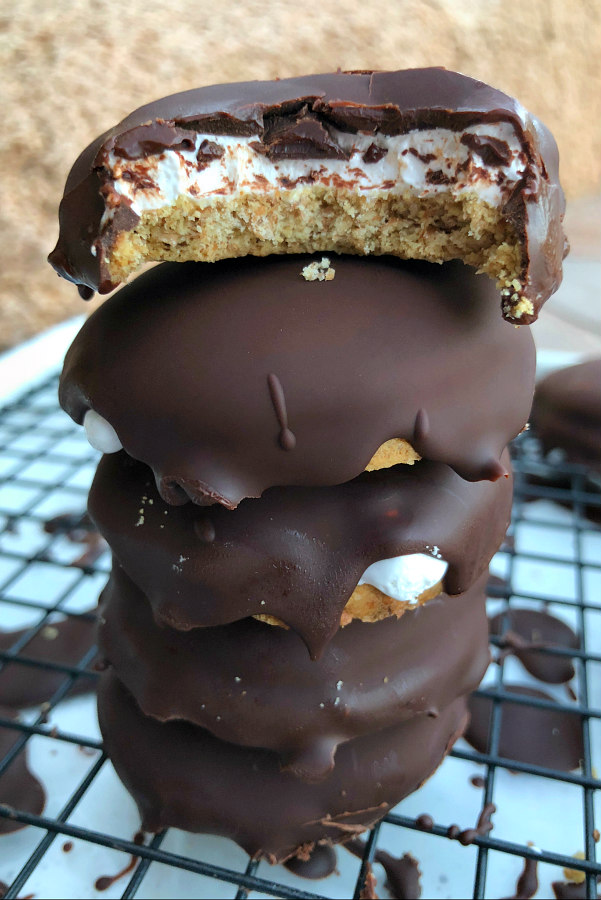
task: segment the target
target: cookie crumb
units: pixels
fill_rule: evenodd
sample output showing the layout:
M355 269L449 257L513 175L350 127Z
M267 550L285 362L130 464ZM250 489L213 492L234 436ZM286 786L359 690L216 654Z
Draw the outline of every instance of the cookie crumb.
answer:
M56 626L48 625L42 628L40 633L42 638L45 640L55 640L59 635L59 630Z
M330 265L330 259L323 256L320 262L314 261L303 268L301 274L306 281L330 281L334 279L335 275L335 270Z
M577 884L583 884L585 880L586 874L583 870L564 868L563 873L567 881ZM576 859L585 859L585 855L581 850L572 855Z

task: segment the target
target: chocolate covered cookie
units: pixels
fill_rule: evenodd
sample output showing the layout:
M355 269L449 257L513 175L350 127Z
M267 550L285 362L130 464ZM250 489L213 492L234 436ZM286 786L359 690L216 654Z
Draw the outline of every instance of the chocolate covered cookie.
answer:
M300 273L308 258L285 256L214 263L165 264L150 270L114 295L87 320L67 353L60 383L60 402L74 419L104 436L95 444L106 452L123 446L129 455L150 465L162 497L170 504L193 502L236 507L244 497L257 497L272 485L331 485L346 482L363 472L384 442L397 438L408 441L421 457L446 463L467 480L497 479L507 471L499 459L508 441L523 428L531 406L536 361L530 329L508 328L485 297L496 292L492 283L459 262L441 266L383 258L340 257L333 282L308 283Z
M519 323L531 322L561 281L561 265L566 245L562 227L564 200L558 179L558 155L555 141L544 125L512 98L472 78L439 67L392 72L343 72L272 81L219 85L178 93L142 107L99 137L79 157L69 174L60 208L60 237L49 261L60 274L78 284L83 294L110 291L147 260L216 260L240 256L325 251L362 254L388 254L437 262L459 258L491 275L503 290L503 316Z
M361 580L397 602L385 615L416 605L422 593L442 581L447 594L459 594L467 590L484 570L504 536L511 514L512 481L468 483L443 464L425 462L364 474L349 483L327 488L271 488L259 499L244 500L233 513L223 507L169 506L159 497L150 470L121 453L105 456L100 462L89 496L89 513L128 575L148 598L158 622L180 629L220 625L256 615L275 617L294 629L317 657L340 627L345 608ZM350 613L362 615L366 608L359 603ZM503 464L510 468L508 456L502 456Z
M250 748L219 740L207 731L183 721L163 723L143 715L111 669L101 677L98 698L99 720L106 750L118 774L138 805L144 831L157 832L171 826L194 832L218 834L235 840L250 856L278 862L309 851L316 842L332 844L341 842L372 826L405 796L416 789L435 770L467 724L466 699L457 699L436 718L422 716L355 739L339 747L334 768L326 779L311 785L282 770L276 753L268 749Z
M545 453L559 448L567 461L586 465L601 476L601 357L573 366L557 370L540 382L536 389L532 413L533 427Z
M318 662L310 660L299 637L292 630L276 629L250 618L225 626L181 632L155 624L148 601L117 564L102 597L102 624L99 637L101 650L144 713L162 720L183 719L201 726L220 739L244 746L267 747L277 752L281 767L308 781L320 780L330 772L343 744L362 735L381 730L419 715L436 718L448 705L477 686L490 661L484 591L487 574L465 594L453 599L444 594L399 620L391 619L373 624L356 622L337 632Z

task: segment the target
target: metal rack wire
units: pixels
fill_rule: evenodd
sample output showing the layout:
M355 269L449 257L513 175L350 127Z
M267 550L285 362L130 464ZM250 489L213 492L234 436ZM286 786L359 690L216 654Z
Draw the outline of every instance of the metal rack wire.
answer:
M33 736L42 735L56 742L76 744L96 754L81 782L65 799L56 816L37 815L0 805L0 815L40 829L43 835L6 891L6 898L17 897L57 837L77 839L129 853L138 860L121 897L143 896L144 880L151 866L156 863L178 868L237 886L237 897L247 897L250 891L285 898L320 898L325 894L284 884L257 875L258 862L250 861L244 871L236 871L204 859L190 858L164 849L165 833L154 836L145 845L69 821L72 814L107 762L100 740L47 725L47 717L68 696L79 679L93 680L99 675L89 666L94 657L94 647L74 666L43 663L27 655L27 642L45 626L54 614L92 616L75 610L71 599L83 587L96 594L110 564L106 554L85 567L74 568L61 534L47 534L43 527L49 516L67 508L84 510L87 490L97 456L68 417L59 411L56 400L57 375L52 377L0 410L0 604L36 614L37 620L10 649L0 653L0 669L8 664L43 668L65 676L60 686L38 714L19 721L0 716L0 727L14 731L19 737L0 763L0 778ZM586 508L601 511L601 493L592 490L583 468L561 464L550 469L533 454L533 438L525 434L514 446L515 496L513 530L523 521L528 500L543 498L564 504L573 511L569 527L576 552L574 597L552 600L577 609L580 650L552 648L545 652L572 657L577 668L577 700L563 707L581 720L584 754L580 770L568 773L504 759L498 754L502 704L509 700L543 708L549 703L535 698L518 698L506 692L503 661L497 666L495 683L479 690L494 703L488 753L455 747L450 756L485 767L483 802L500 801L495 785L499 770L527 773L573 785L581 790L585 860L488 835L475 837L477 851L473 887L473 897L491 896L486 874L491 851L585 872L584 897L597 897L597 881L601 876L601 864L596 860L594 795L601 787L591 761L592 730L601 720L601 710L589 706L590 667L601 663L600 649L587 646L587 613L595 610L601 615L601 602L591 602L584 585L584 570L601 572L601 560L582 561L582 535L596 528L585 515ZM518 552L509 544L506 548L508 567L503 583L490 583L489 596L505 602L505 609L527 597L513 586L516 561L523 557L539 564L558 561L546 555L544 548L535 553ZM359 898L369 866L375 857L382 826L413 831L421 827L416 818L393 812L369 834L353 894ZM17 523L36 536L25 550L1 538L12 533ZM37 570L45 585L44 598L34 598L21 588L29 574ZM449 822L435 823L429 833L438 838L447 838ZM555 487L553 479L560 473L565 483ZM537 526L537 516L528 515L528 524Z

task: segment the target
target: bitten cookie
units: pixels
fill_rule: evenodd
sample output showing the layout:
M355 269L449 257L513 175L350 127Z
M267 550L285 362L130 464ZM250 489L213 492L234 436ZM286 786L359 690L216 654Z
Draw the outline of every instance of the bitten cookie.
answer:
M439 262L458 258L492 275L503 292L503 316L520 323L531 322L561 281L561 265L566 246L562 228L564 200L558 179L558 151L551 133L515 100L481 82L440 67L392 72L351 72L206 87L167 97L138 109L84 150L70 171L60 209L60 237L49 259L59 273L79 285L84 295L112 290L147 260L215 260L237 256L326 251L363 254L387 254Z

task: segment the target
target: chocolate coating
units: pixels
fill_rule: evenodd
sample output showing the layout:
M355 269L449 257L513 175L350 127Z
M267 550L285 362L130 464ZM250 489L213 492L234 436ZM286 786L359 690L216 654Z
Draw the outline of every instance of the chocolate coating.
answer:
M536 388L532 413L532 421L535 433L541 442L544 452L559 448L563 450L568 461L583 464L601 474L601 357L578 365L558 370L545 378Z
M102 596L103 607L99 646L144 713L163 720L182 719L198 724L222 740L246 746L266 747L277 752L281 766L310 782L321 779L333 768L338 746L365 733L380 730L416 716L436 716L454 700L478 685L489 662L484 590L486 575L467 594L451 599L444 594L402 617L374 623L355 622L337 632L318 663L310 660L297 634L249 618L226 626L182 632L156 626L147 600L117 565Z
M96 644L96 621L78 616L71 616L66 619L43 626L25 645L19 655L38 661L39 665L33 666L7 660L0 671L0 703L13 708L22 708L39 704L49 700L69 676L65 673L45 667L44 663L66 666L77 666L86 654ZM95 691L95 679L84 676L78 676L69 691L69 696ZM0 631L0 650L9 650L29 629L14 631Z
M107 270L106 255L120 231L133 229L139 218L110 187L106 161L113 150L131 160L165 150L191 148L196 133L211 135L255 135L254 148L272 158L340 158L346 154L336 141L332 128L352 133L396 135L438 126L456 131L475 124L509 123L514 129L528 165L513 193L505 199L503 214L513 226L523 246L523 294L533 302L535 313L521 321L534 321L542 304L559 286L566 241L561 226L565 203L558 179L558 151L553 137L543 124L524 110L517 101L481 82L439 67L389 72L352 72L316 75L273 81L215 85L172 95L141 107L89 145L77 159L68 177L59 213L61 235L48 259L60 275L86 288L106 293L116 287ZM484 163L493 164L503 160L504 142L487 137L479 151ZM109 202L115 213L111 223L102 228L101 220Z
M505 699L502 703L501 731L498 754L508 759L562 771L578 769L584 754L581 718L576 714L568 712L558 705L556 709L549 709L515 703ZM471 718L465 737L480 753L487 753L493 700L475 695L470 698L469 707ZM504 688L510 694L554 701L547 693L521 685L515 685Z
M464 729L467 716L464 698L455 701L436 718L418 717L385 730L350 741L339 749L331 776L317 784L307 784L280 769L277 755L270 750L242 747L216 739L209 732L185 722L162 723L144 716L110 669L101 677L98 698L99 720L105 748L117 772L139 807L144 831L156 832L171 826L194 832L207 832L232 838L252 857L282 861L316 842L338 843L371 826L430 775Z
M506 470L498 461L508 441L522 429L531 407L536 354L529 328L510 329L497 317L493 303L481 302L482 294L497 293L491 282L460 263L437 265L382 258L338 257L335 280L306 283L300 273L308 257L273 257L212 263L164 264L147 272L115 294L86 321L67 354L58 392L62 406L79 424L90 407L111 423L128 455L151 465L161 495L168 503L220 503L232 509L245 497L257 497L272 485L327 485L344 483L361 474L380 445L392 438L406 438L424 458L447 463L467 480L498 479ZM281 398L272 374L284 393L286 420L283 426Z
M44 810L46 799L45 791L42 785L29 769L27 759L28 751L26 745L10 764L0 777L0 803L39 816ZM21 736L20 731L0 726L0 763ZM19 830L25 826L21 823L13 819L0 816L0 836ZM8 708L0 707L0 715L5 718L12 719L16 718L14 711Z
M544 648L555 647L579 649L581 640L566 623L543 611L523 608L510 608L506 613L502 612L491 618L489 625L490 633L501 637L503 646L520 660L526 669L539 680L549 683L566 683L574 677L575 671L572 661L569 657L549 654L544 652Z
M447 466L426 461L363 474L351 482L333 487L271 488L261 498L243 501L234 513L218 505L206 510L192 504L170 508L158 495L149 469L122 453L102 457L88 497L90 514L126 572L148 598L158 622L180 629L221 625L255 615L267 614L281 619L301 636L313 656L318 656L339 628L342 611L366 568L375 561L413 553L431 553L435 546L449 565L443 587L448 594L461 594L473 584L497 550L511 517L512 481L466 483ZM510 467L507 455L502 462Z

